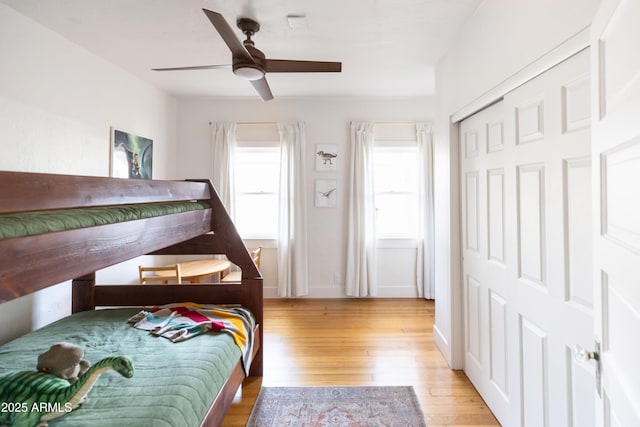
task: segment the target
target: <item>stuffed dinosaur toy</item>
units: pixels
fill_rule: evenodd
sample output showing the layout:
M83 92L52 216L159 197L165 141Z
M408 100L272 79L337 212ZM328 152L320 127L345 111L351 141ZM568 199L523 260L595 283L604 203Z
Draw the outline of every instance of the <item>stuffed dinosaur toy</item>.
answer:
M13 427L43 427L48 425L47 421L60 417L74 410L85 401L94 384L103 372L110 369L114 370L124 377L131 378L135 372L131 359L127 356L117 356L102 359L93 365L72 384L66 379L61 378L53 374L37 371L22 371L10 373L0 378L0 402L10 402L12 406L5 411L0 411L0 425L9 425Z
M65 379L73 384L83 373L87 371L90 365L89 361L83 358L84 354L82 347L68 342L61 342L53 345L46 352L39 355L38 358L37 370L41 372L52 374L60 378Z

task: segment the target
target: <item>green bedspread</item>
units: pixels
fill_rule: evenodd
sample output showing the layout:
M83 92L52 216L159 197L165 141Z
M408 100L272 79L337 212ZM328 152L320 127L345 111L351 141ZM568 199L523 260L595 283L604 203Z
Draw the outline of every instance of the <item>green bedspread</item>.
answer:
M174 343L164 338L152 336L148 332L131 327L126 320L140 309L110 309L79 313L60 320L8 343L0 347L0 376L10 371L35 370L38 354L45 351L56 342L65 341L84 346L86 359L95 362L105 357L117 355L129 355L134 362L135 374L130 380L108 370L99 378L84 404L72 412L50 422L50 426L98 427L111 426L143 427L156 426L198 426L212 401L240 358L240 351L230 335L222 333L210 333L179 343Z
M84 208L18 213L0 214L0 239L25 236L108 224L154 217L209 208L208 204L204 202L169 202L165 203L152 203Z

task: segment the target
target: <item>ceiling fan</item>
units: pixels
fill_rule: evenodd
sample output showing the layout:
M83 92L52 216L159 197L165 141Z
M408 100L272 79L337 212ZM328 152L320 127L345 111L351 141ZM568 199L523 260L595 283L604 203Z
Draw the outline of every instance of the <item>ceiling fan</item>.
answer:
M242 42L237 38L233 30L221 14L203 8L203 11L220 35L231 51L232 55L232 69L234 74L249 81L263 101L272 100L273 96L265 76L266 73L285 72L341 72L341 62L309 61L272 59L266 58L262 51L256 48L251 38L260 28L259 22L246 18L239 18L236 24L247 38ZM205 65L197 66L162 68L152 69L156 71L200 70L209 69L228 68L230 65Z

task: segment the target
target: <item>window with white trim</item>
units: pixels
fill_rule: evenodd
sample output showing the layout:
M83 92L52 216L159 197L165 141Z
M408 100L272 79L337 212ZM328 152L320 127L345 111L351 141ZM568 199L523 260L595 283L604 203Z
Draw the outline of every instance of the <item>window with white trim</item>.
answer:
M252 239L272 239L277 237L278 223L280 149L278 140L247 140L239 139L244 135L239 125L233 162L235 194L234 207L235 217L234 221L242 237Z
M376 236L380 239L411 239L416 238L418 231L418 152L414 127L395 126L386 129L376 125L373 168L374 178L376 221Z

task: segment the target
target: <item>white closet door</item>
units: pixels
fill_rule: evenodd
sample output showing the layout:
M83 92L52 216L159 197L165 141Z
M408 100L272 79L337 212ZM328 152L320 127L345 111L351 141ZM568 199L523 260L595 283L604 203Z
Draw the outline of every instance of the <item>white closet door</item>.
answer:
M507 301L508 287L507 264L516 260L508 251L506 235L507 225L505 214L505 153L504 105L500 102L465 120L460 129L462 199L463 294L465 342L465 372L499 420L503 422L508 418L510 394L507 367Z
M640 319L640 25L640 2L636 0L603 0L591 28L592 37L594 89L593 127L594 194L598 195L594 201L594 269L596 312L595 334L601 342L602 386L597 397L597 425L612 426L640 426L640 371L638 367Z
M593 312L592 277L587 266L591 265L591 177L589 116L590 112L589 55L584 51L506 95L503 101L461 123L462 218L465 325L465 371L501 423L508 426L593 426L593 385L596 372L589 362L579 362L571 355L574 343L588 348L592 345Z

